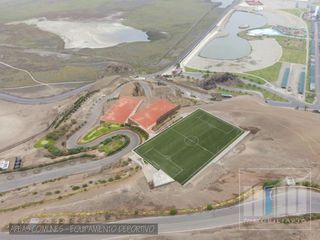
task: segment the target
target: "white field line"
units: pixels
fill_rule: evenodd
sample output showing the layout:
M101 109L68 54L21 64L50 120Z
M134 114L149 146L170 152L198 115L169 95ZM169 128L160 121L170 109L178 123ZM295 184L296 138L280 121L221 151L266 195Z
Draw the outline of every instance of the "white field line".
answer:
M233 144L237 138L238 138L245 133L241 133L241 132L237 135L230 141L227 143L233 143L231 144L227 144L222 148L214 154L195 171L194 170L194 174L191 175L187 178L185 183L182 184L184 185L189 182L192 178L201 172L202 172L202 170L207 168L212 162L217 162L221 157L218 156L225 151L227 149L228 149L227 153L231 148L229 147L233 146ZM212 161L215 160L217 161ZM204 167L205 166L207 167Z
M41 82L35 79L32 74L28 71L27 70L15 67L4 62L1 62L0 60L0 64L13 69L16 70L21 71L27 74L28 74L29 77L35 82L41 85L43 85L47 86L52 89L52 88L49 84Z
M161 168L158 163L154 161L147 158L149 162L150 160L150 163L153 163L156 167L157 168L161 170Z
M158 137L166 132L169 132L173 127L178 125L182 122L183 122L190 117L198 110L203 110L199 108L196 110L195 110L189 114L187 116L183 117L176 122L171 125L166 129L158 133L141 145L137 147L132 151L135 151L142 146L146 145L148 143L152 142L158 138Z
M186 180L186 181L180 184L184 185L190 182L193 178L194 177L204 170L213 163L217 162L219 160L226 154L235 146L247 136L250 132L243 132L242 136L238 134L231 140L232 144L228 145L227 145L214 155L212 152L212 156L198 168L194 171L194 174L190 175ZM146 157L145 154L149 153L151 150L156 151L159 155L163 156L166 160L170 161L174 166L180 170L178 173L171 177L173 178L173 179L182 172L185 170L179 166L174 162L167 156L161 153L153 148L151 148L143 154L139 154L150 163L152 163L160 169L170 176L170 174L168 173L160 166L154 161ZM210 152L205 148L198 144L196 144L204 150ZM179 131L174 130L177 134L184 135L177 132ZM187 137L184 136L186 139ZM234 140L237 139L237 141Z
M167 156L163 154L157 150L153 148L153 152L154 151L160 155L161 156L162 156L173 165L178 169L177 173L171 178L173 178L180 174L180 173L184 171L184 169L182 168L173 161L170 156ZM161 169L161 170L165 171L162 169Z
M158 168L163 171L167 174L172 178L173 178L180 174L180 173L184 171L184 169L179 166L173 161L172 162L171 157L163 154L157 150L153 148L150 149L144 153L142 157L145 158L148 162L152 163L158 167L156 168ZM145 154L150 153L148 152L154 151L168 161L178 169L178 170L175 175L171 177L170 175L172 175L165 172L165 171L158 163L153 160L152 160L149 158L145 157Z
M195 173L187 178L186 181L181 185L185 185L187 184L202 172L208 168L208 167L217 162L221 159L230 151L237 145L245 138L251 133L248 131L247 131L240 134L239 134L232 139L233 140L229 142L232 144L228 145L227 145L222 149L216 155L211 158L195 171Z
M233 123L230 122L219 116L214 115L208 111L201 107L199 108L197 108L205 112L210 116L216 119L221 121L226 124L229 125L234 128L241 130L238 126Z
M215 154L198 144L197 145L202 148L206 151L211 153L212 155L210 159L209 159L191 175L187 178L185 182L184 182L180 184L184 185L190 182L196 176L201 172L203 171L212 164L217 162L218 161L247 136L251 132L243 132L242 134L240 133L236 136L230 141L231 145L227 145L218 152ZM154 141L161 134L167 131L173 130L175 132L179 134L188 139L189 138L185 136L177 131L173 128L174 126L178 125L186 119L192 116L197 110L201 110L208 114L210 116L214 118L223 122L224 123L233 127L232 132L234 129L238 129L238 127L234 126L235 125L221 118L211 114L211 113L207 111L202 108L197 108L199 109L195 110L187 116L181 119L162 132L161 132L155 136L144 143L145 144ZM148 153L148 152L152 150L152 148L145 151L147 152L141 153L136 153L139 155L143 158L145 158L149 163L154 162L144 156ZM138 146L137 148L132 151L134 151L140 147L142 146Z
M199 147L213 155L215 154L213 153L198 143L194 144L198 146L199 146ZM188 137L183 134L179 132L174 129L171 129L171 130L180 135L184 137L186 139L190 139Z
M209 127L217 130L223 133L224 134L228 135L236 129L235 127L231 127L233 128L229 131L228 132L223 130L224 129L220 128L222 129L218 128L212 124L205 120L201 119L201 117L196 118L198 119L209 126Z
M146 154L150 152L152 149L147 150L146 152L138 154L140 156L150 164L154 166L155 165L158 170L161 169L160 167L155 161L151 160L147 157L146 158Z

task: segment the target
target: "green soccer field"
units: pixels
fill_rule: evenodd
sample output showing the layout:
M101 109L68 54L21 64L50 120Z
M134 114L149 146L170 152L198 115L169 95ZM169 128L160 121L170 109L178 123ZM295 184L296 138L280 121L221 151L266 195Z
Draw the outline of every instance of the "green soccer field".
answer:
M171 177L183 185L204 167L208 164L220 153L239 137L240 137L244 131L202 110L198 109L186 117L147 142L135 149L135 152L156 168L162 170Z

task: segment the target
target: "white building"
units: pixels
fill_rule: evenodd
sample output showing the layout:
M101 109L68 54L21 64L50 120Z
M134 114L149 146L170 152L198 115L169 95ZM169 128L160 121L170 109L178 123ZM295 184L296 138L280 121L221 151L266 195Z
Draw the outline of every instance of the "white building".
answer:
M293 177L291 177L287 176L285 179L287 187L288 186L295 186L296 184L296 183Z
M0 160L0 169L5 170L7 170L9 167L10 162L5 160Z

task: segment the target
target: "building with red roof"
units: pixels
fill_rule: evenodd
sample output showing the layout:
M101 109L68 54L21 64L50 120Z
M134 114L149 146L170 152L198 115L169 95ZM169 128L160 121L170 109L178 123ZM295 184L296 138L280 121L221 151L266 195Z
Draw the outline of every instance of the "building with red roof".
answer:
M138 98L132 97L120 97L116 102L115 104L111 106L111 108L106 111L104 115L101 117L101 121L105 122L109 122L123 124L127 123L130 116L131 116L135 113L142 102L142 100Z
M150 105L133 115L129 120L135 124L136 124L142 128L147 131L149 131L155 126L161 122L176 111L176 110L180 107L166 100L157 100Z

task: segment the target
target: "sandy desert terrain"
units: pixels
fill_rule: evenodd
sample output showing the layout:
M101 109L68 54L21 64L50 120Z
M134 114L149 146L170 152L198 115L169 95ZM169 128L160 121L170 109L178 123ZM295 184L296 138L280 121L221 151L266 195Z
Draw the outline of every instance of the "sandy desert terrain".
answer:
M251 185L262 184L266 179L275 178L284 178L287 173L285 168L312 168L312 181L319 181L319 175L320 129L308 127L318 125L320 121L318 114L287 109L274 108L253 97L245 96L230 100L199 106L216 115L245 128L255 128L258 132L250 135L247 139L226 156L218 164L212 165L190 183L183 187L176 182L160 188L150 189L141 171L135 174L128 179L115 184L109 184L103 187L80 193L60 200L58 205L54 202L43 203L41 207L37 206L14 211L14 215L10 212L0 214L1 222L5 223L10 215L11 220L18 219L24 215L35 214L43 212L49 213L78 212L90 212L100 210L136 209L159 210L163 209L199 207L231 198L239 194L238 182L238 168L284 168L282 172L275 174L265 174L249 171L242 174L242 179L250 179ZM63 179L57 182L61 188L69 183L67 179ZM182 109L181 113L193 111L199 105ZM78 182L82 183L87 178L79 177ZM24 195L19 199L24 203ZM18 191L12 193L19 197ZM15 206L20 201L15 201Z

